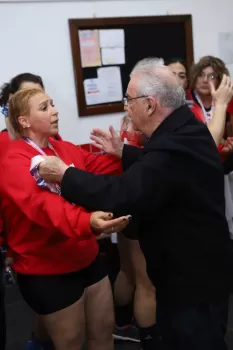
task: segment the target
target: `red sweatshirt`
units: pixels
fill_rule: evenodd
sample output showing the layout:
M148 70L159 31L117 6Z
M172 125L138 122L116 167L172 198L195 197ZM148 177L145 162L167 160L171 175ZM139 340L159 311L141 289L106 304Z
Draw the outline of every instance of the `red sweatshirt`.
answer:
M7 243L13 254L14 268L18 273L35 275L60 274L79 270L88 266L95 258L98 252L98 247L95 236L90 227L90 214L82 208L69 203L60 196L49 191L39 188L29 171L32 157L39 154L36 150L22 140L10 142L8 150L0 165L0 184L1 210L4 217L4 230L7 235ZM68 164L73 164L77 167L97 174L101 173L117 175L121 173L121 162L114 157L107 155L93 155L67 142L51 140L52 145L62 160ZM48 155L55 155L50 148L45 148L44 152Z
M0 159L5 155L8 148L8 147L12 141L9 136L9 134L7 130L3 130L5 131L0 132ZM0 247L2 246L4 242L3 231L3 221L1 217L1 212L0 214ZM61 135L58 135L56 136L57 140L62 140L60 136ZM10 253L9 254L10 256Z
M201 107L194 98L191 90L189 88L187 91L187 100L192 101L192 106L190 107L197 119L198 119L204 123L206 123L205 118L202 111ZM227 113L232 114L233 114L233 101L232 99L228 106Z

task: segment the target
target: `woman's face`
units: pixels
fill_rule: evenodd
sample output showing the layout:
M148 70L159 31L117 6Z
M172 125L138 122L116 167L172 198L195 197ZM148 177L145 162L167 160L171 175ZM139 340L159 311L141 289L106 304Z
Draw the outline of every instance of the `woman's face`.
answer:
M23 127L24 125L35 134L39 134L42 136L52 136L58 134L58 113L54 105L52 99L48 95L43 92L37 94L30 98L29 103L29 114L26 116L21 116L19 120L20 123Z
M177 62L178 63L172 63L168 65L171 69L174 74L176 75L180 82L183 88L186 89L188 84L187 74L186 69L181 63Z
M218 78L216 74L211 66L204 68L200 74L197 78L195 85L195 89L199 95L211 95L210 82L211 80L217 88Z

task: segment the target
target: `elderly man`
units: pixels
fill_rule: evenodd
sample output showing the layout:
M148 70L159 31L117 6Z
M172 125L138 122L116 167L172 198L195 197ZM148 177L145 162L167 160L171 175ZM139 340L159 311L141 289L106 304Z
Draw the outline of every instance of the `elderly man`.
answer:
M150 138L143 150L119 144L117 137L112 130L112 147L121 155L125 172L120 177L110 177L102 175L94 175L68 166L55 158L48 159L41 163L40 172L47 182L60 182L62 195L71 202L76 203L92 210L98 209L114 212L115 216L131 214L133 218L140 218L139 242L146 259L148 275L156 288L157 304L158 349L175 349L222 350L227 348L224 339L226 328L228 309L228 299L231 287L232 263L232 253L228 228L225 216L223 171L221 161L214 141L206 126L198 121L185 103L185 93L170 69L159 62L147 60L138 63L132 72L124 103L133 123L134 127Z

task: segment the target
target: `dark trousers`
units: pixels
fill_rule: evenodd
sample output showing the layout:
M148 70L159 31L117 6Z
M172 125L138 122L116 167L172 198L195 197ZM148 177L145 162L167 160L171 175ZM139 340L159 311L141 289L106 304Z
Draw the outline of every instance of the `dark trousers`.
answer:
M213 303L200 303L194 306L179 306L174 307L157 303L157 327L159 339L158 350L226 350L227 346L224 339L227 327L228 309L228 299Z
M3 271L3 267L1 253L0 251L0 349L3 350L5 349L6 341L6 329L5 314L4 295L4 290Z

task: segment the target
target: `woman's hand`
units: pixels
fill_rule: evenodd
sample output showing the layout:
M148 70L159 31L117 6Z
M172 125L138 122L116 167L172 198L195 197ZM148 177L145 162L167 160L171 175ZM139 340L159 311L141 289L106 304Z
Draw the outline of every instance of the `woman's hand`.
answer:
M121 158L124 144L121 140L117 133L111 125L109 129L110 132L107 132L100 129L93 129L93 130L90 137L93 142L92 145L107 153L115 156Z
M213 81L211 81L209 82L211 91L212 98L215 105L217 104L222 105L227 107L233 97L233 83L230 77L226 75L224 75L220 84L220 85L216 91Z
M113 214L100 211L96 211L91 215L90 224L91 228L95 234L99 234L98 235L102 233L107 234L111 234L114 232L119 232L125 228L128 224L131 218L131 216L130 215L126 216L118 217L120 218L113 219Z

